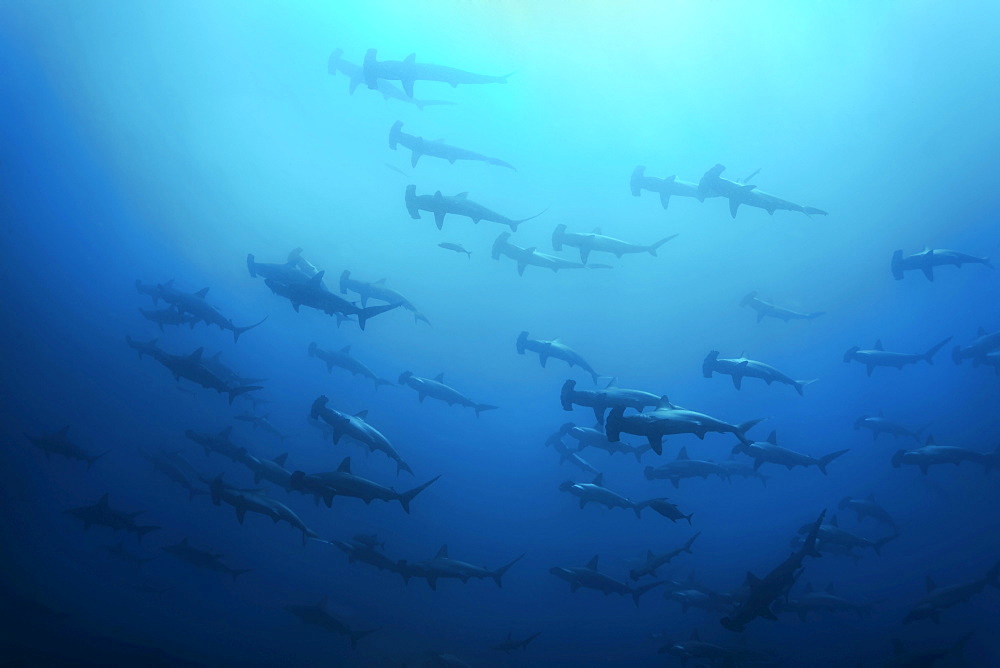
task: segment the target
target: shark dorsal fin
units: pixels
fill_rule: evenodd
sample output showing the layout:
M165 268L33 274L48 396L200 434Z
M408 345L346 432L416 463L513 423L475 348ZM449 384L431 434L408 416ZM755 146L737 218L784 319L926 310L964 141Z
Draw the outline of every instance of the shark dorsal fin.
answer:
M928 435L927 440L926 438L925 444L926 446L930 446L935 445L936 442L933 435Z
M435 191L434 196L435 200L441 200L443 197L442 191L439 190Z
M761 580L756 576L752 573L748 571L746 577L746 583L751 589L755 588L760 585Z
M440 373L434 377L434 381L439 383L443 383L444 379L444 373L442 372Z
M219 434L220 437L228 439L232 431L232 426L227 426L227 427L220 431Z
M873 349L878 351L882 351L884 350L883 345L881 339L875 341L875 343Z
M288 457L288 453L284 453L273 459L273 461L278 465L283 467Z
M188 537L186 537L182 539L182 541L178 544L182 546L187 546L188 544Z
M683 446L678 453L676 460L688 460L689 456L685 446Z
M444 543L439 549L434 558L448 558L448 545Z
M987 334L987 333L986 329L982 326L980 326L977 332L977 336L981 337Z
M459 193L454 197L461 199L467 199L469 193L467 191Z
M592 230L592 234L601 235L602 233L602 229L601 227L597 227Z
M208 358L212 361L215 362L221 361L220 360L222 354L222 351L220 350Z
M595 555L587 562L586 566L588 569L596 571L598 566L599 555Z
M603 473L598 473L593 480L593 484L599 486L603 486Z
M188 359L194 362L200 361L203 353L204 348L200 347L189 355Z
M700 641L700 634L698 630L699 629L694 629L691 634L690 639L696 641Z
M606 386L605 389L615 388L618 386L617 383L618 380L617 377L612 377Z
M382 278L374 282L374 286L375 285L383 286L386 282L386 278Z
M812 592L813 588L812 583L807 583L804 588L803 593L807 594Z
M415 61L415 53L411 53L404 59L404 63L411 64Z
M99 500L97 505L102 507L106 507L109 505L108 501L109 497L109 493L105 493Z
M323 270L318 272L310 278L308 283L310 288L316 289L320 288L323 278L325 274L325 270Z
M936 583L932 579L930 576L926 576L925 581L926 590L928 593L934 591L937 587Z
M346 457L340 464L337 469L337 473L351 473L351 466L350 457Z
M69 425L67 425L63 427L57 432L56 437L60 438L64 438L66 437L68 433Z
M350 351L351 345L347 345L340 349L339 353L343 355L348 355Z
M673 408L673 404L669 400L668 395L662 395L658 403L657 408L660 409L666 408L671 409Z
M204 298L207 294L208 293L210 288L206 287L202 289L195 293L197 297Z
M875 495L872 493L871 493L867 496L867 500L873 503L877 502L876 501Z
M839 526L839 522L837 516L835 515L831 518L830 523L831 525L836 527Z
M368 409L365 409L355 414L355 417L357 417L361 419L365 419L367 417L368 413Z
M655 557L655 555L651 549L647 549L647 561L652 561Z
M833 594L835 590L835 585L831 581L826 588L826 593L831 594Z
M773 445L777 445L776 432L776 430L772 430L772 431L767 438L767 442Z

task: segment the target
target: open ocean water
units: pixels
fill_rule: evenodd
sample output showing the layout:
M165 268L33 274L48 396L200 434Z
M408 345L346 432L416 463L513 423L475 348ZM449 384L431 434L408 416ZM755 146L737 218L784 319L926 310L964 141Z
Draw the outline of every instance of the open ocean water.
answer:
M1000 5L986 2L531 2L524 0L325 2L7 1L0 4L0 458L0 618L0 664L18 666L996 666L1000 660L1000 410L1000 295L997 166L1000 108Z

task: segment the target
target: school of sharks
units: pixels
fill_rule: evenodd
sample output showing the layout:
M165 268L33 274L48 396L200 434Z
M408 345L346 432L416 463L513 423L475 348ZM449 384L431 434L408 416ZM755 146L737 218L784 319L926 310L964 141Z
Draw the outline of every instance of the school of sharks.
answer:
M425 469L412 455L431 446L388 417L398 404L451 407L433 426L445 433L457 423L500 434L521 409L465 381L475 370L429 368L414 354L407 366L392 367L373 349L343 343L341 333L353 330L355 343L379 328L432 328L436 315L398 279L388 282L381 266L337 266L305 247L247 248L245 256L214 259L241 268L252 313L218 302L199 274L137 276L133 303L119 305L128 326L119 347L151 381L135 393L185 392L205 406L182 432L137 439L154 486L173 486L167 498L151 492L147 506L110 489L87 505L64 507L79 533L102 538L104 553L143 586L143 576L165 561L184 565L190 574L225 581L229 591L252 590L262 573L287 567L232 550L226 540L172 526L170 507L196 507L199 516L228 519L267 542L300 550L295 564L335 564L349 576L368 570L402 595L460 596L473 603L484 587L501 589L533 569L561 582L567 602L601 620L633 613L661 622L662 632L619 639L643 650L645 665L738 666L823 665L824 644L791 653L767 633L773 627L836 624L845 645L851 626L884 614L896 629L879 655L859 654L852 665L961 666L975 631L955 627L947 641L898 641L913 628L936 628L978 600L1000 601L1000 554L992 555L990 567L946 579L929 570L912 598L890 601L846 586L858 561L890 558L906 537L935 550L935 538L911 522L898 521L900 507L880 501L879 489L860 489L837 470L853 457L917 484L942 471L1000 479L1000 444L962 443L935 429L933 413L915 424L893 416L905 397L886 397L884 408L858 415L853 424L827 424L822 413L811 416L817 430L849 429L851 437L829 451L782 435L787 426L771 414L739 407L749 393L783 403L803 402L823 379L804 376L802 369L705 342L703 357L683 360L712 391L738 391L731 409L717 415L668 386L637 387L573 341L517 323L492 323L510 335L508 348L481 351L526 379L557 373L545 410L552 428L536 434L533 445L563 477L557 501L585 516L610 515L632 528L642 549L594 534L574 536L570 559L543 565L532 559L532 545L515 543L489 557L462 532L431 554L409 550L393 529L345 533L322 513L362 516L381 504L392 508L415 532L426 526L448 528L450 518L426 514L421 504L444 488L487 491L491 481ZM447 141L428 138L414 121L397 121L366 141L398 179L398 224L424 228L427 246L449 260L506 266L512 281L531 282L547 269L569 283L577 272L612 272L631 262L665 263L682 234L669 229L681 198L727 221L762 211L765 224L833 225L842 212L767 180L766 168L739 176L722 164L706 165L703 173L675 173L668 161L621 174L618 206L654 208L665 217L661 235L620 238L604 234L599 223L563 216L550 202L526 201L514 211L492 204L490 192L452 192L407 181L429 161L444 161L459 175L462 169L517 170L517 154L481 154L477 136ZM564 665L544 645L558 635L559 617L529 627L508 613L498 613L490 632L496 639L475 653L434 642L419 650L396 650L392 624L341 614L336 586L317 586L314 591L288 591L273 600L288 618L326 641L326 665ZM477 74L456 63L429 63L402 48L351 54L336 48L326 64L330 80L353 96L380 94L391 104L413 105L425 115L458 104L447 97L458 86L518 86L517 73ZM1000 376L1000 332L994 309L973 301L969 308L983 307L983 327L928 339L918 347L894 345L913 332L873 331L868 341L845 341L842 350L809 351L844 363L858 385L878 376L957 365L970 374ZM767 538L785 557L766 564L739 553L739 526L702 522L699 502L685 498L694 485L739 499L808 478L830 482L838 492L827 499L801 494L800 522L768 525ZM330 336L301 345L300 355L331 391L294 404L238 350L252 337L266 336L278 312L326 325ZM993 267L986 248L922 248L884 248L884 280L941 284L960 274L989 278ZM13 447L75 462L73 475L82 477L114 465L121 452L80 437L73 424L39 424ZM836 318L836 313L780 302L748 283L743 298L730 304L733 327L796 328L804 340L813 322ZM723 568L701 566L698 543L710 535L733 542ZM198 665L203 659L153 647L134 665ZM68 621L58 607L23 601L25 608L57 625ZM549 248L518 240L528 226L550 235ZM459 226L470 226L480 244L458 243L448 235ZM629 316L606 303L592 327ZM821 582L809 576L818 562L829 562L837 578ZM286 414L298 414L314 438L304 445ZM361 409L350 393L371 388L376 401ZM328 466L302 465L303 454L319 450ZM548 515L549 498L538 494L539 523ZM205 338L194 348L177 338L192 332ZM181 579L168 584L173 590L193 586ZM510 490L531 500L534 489Z

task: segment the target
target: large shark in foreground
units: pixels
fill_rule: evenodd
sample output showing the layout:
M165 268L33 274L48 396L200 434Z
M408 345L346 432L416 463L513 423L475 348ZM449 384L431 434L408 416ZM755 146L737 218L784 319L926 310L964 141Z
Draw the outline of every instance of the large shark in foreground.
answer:
M555 229L552 236L553 251L562 251L563 245L574 247L579 250L581 262L586 264L591 252L601 252L613 254L620 259L624 254L647 253L655 257L659 248L667 242L679 235L675 234L663 238L649 245L634 244L611 237L603 235L599 227L588 233L576 233L568 232L566 224L560 224Z
M365 82L363 68L342 58L343 50L338 48L333 51L328 60L328 73L333 76L340 72L349 78L349 93L353 94L358 85ZM395 85L384 79L379 79L374 89L381 93L384 99L393 99L412 104L422 111L426 106L437 105L454 105L454 102L438 100L421 100L413 98L411 94L406 93Z
M199 348L189 355L172 355L155 347L154 342L145 343L133 341L130 337L126 336L126 340L129 346L137 350L141 357L147 353L169 370L176 380L184 378L196 383L207 389L213 389L220 393L228 394L230 405L236 397L246 393L262 389L262 386L252 385L235 386L231 382L205 363L202 357L204 349Z
M344 435L366 446L370 452L381 451L397 463L397 474L401 471L412 473L412 469L402 458L388 439L378 430L366 421L368 411L364 410L352 415L328 407L329 399L324 395L320 395L313 403L310 410L310 417L314 420L319 419L330 427L333 443L337 444Z
M771 214L778 210L784 210L804 213L808 215L827 215L827 212L817 208L800 205L757 190L757 186L750 184L743 184L723 178L721 174L726 170L722 164L716 164L704 174L698 184L699 195L702 199L713 195L725 197L729 200L731 216L735 218L740 205L744 205L763 209Z
M338 327L342 318L356 316L360 329L364 330L367 320L395 308L401 304L388 304L383 306L359 307L324 288L322 282L326 271L321 271L305 282L286 282L273 278L266 279L265 284L277 295L288 299L297 313L303 305L321 311L329 315L338 317Z
M749 306L757 313L757 323L761 322L766 317L770 317L787 322L790 320L812 320L825 314L825 312L820 311L808 313L800 313L774 304L761 299L757 295L759 294L755 291L749 293L741 300L740 305L744 307Z
M436 590L437 580L442 579L458 579L465 583L472 579L493 579L498 587L502 587L502 577L512 566L525 556L524 553L495 570L450 558L447 544L443 545L432 559L420 562L411 563L404 561L400 562L399 567L403 573L404 581L408 583L410 578L425 578L432 590Z
M556 567L550 568L549 573L566 581L570 584L571 592L575 592L581 587L600 591L607 595L612 593L631 596L635 604L638 608L640 596L656 587L665 585L668 581L658 581L638 587L616 580L597 571L598 563L598 556L596 555L584 566Z
M411 52L403 61L384 60L379 62L376 49L367 49L362 66L362 72L365 83L371 89L377 89L380 80L395 80L400 82L407 96L413 98L413 86L415 81L433 81L446 83L454 88L460 85L500 83L505 84L512 73L501 75L483 75L451 67L428 63L416 63L415 54Z
M410 504L415 497L439 479L440 475L406 492L400 492L352 473L351 468L351 458L347 457L341 462L336 471L316 474L307 474L301 471L293 471L290 482L294 489L322 497L328 506L332 505L332 499L336 496L345 496L361 499L367 505L374 500L397 501L406 513L410 514Z
M647 575L656 576L656 571L660 568L668 564L676 557L684 553L692 553L691 547L700 534L700 532L695 534L679 547L673 550L658 555L653 553L652 550L647 550L646 560L644 564L636 568L630 570L629 574L631 580L635 581Z
M408 386L417 392L419 401L423 402L426 397L430 397L446 403L450 406L457 404L461 406L473 408L477 417L484 411L497 409L498 407L493 405L478 403L444 383L444 376L443 372L432 379L416 376L407 370L399 376L398 381L400 385Z
M843 359L845 363L856 361L866 366L867 375L871 376L877 366L893 367L900 369L909 364L915 364L922 361L932 365L934 355L951 340L950 336L932 347L924 353L902 353L885 351L881 339L877 340L871 350L865 350L855 346L845 352Z
M661 479L669 480L675 488L679 488L680 481L687 478L698 478L707 479L711 474L723 479L727 479L730 473L724 466L712 461L691 459L685 446L680 449L675 460L656 467L648 466L644 469L644 474L647 480Z
M934 280L934 268L941 266L954 266L960 268L964 264L982 264L992 269L993 266L989 258L972 256L958 251L943 249L930 249L925 247L921 252L908 255L904 255L901 249L894 252L891 263L891 271L895 280L903 280L905 271L916 270L921 270L929 282Z
M325 362L328 372L332 372L333 367L339 367L348 371L353 375L358 375L373 381L376 389L381 385L394 385L391 381L385 380L379 377L366 365L349 354L352 346L348 345L336 351L319 348L315 342L311 342L308 347L309 357L315 357Z
M459 160L477 161L508 168L517 172L515 167L508 162L469 150L449 145L440 140L436 141L429 141L420 136L411 135L402 131L403 121L398 121L390 128L389 141L389 147L393 150L397 150L397 145L401 145L411 151L411 166L415 167L422 156L427 156L441 158L452 164Z
M711 378L714 372L731 376L733 384L737 390L741 389L741 384L744 377L758 378L764 380L766 384L770 385L775 382L792 386L803 397L803 388L816 380L795 380L765 363L749 359L743 356L739 358L719 358L719 351L713 349L704 359L702 367L704 377Z
M180 312L190 315L194 322L204 322L208 325L215 325L224 330L233 332L234 342L238 342L240 335L260 325L266 320L266 316L255 324L243 327L236 326L230 319L223 316L219 310L209 304L205 298L209 290L208 286L194 293L183 292L173 287L173 279L164 284L157 284L154 289L150 290L139 281L136 281L136 286L140 293L150 294L155 300L162 299Z
M604 506L610 509L617 508L630 509L634 511L637 518L641 518L639 506L629 499L603 486L603 474L599 473L591 483L579 483L572 481L565 481L559 485L560 491L569 493L579 498L579 505L581 509L585 508L588 502Z
M544 368L549 358L559 359L566 362L571 367L578 366L591 375L595 384L599 375L581 355L566 345L558 338L551 340L530 339L528 331L523 331L519 334L516 344L517 354L524 355L526 350L538 353L540 365Z
M825 509L812 525L801 547L776 567L763 578L759 578L747 571L746 584L749 588L748 595L736 608L732 613L719 620L723 626L731 631L742 632L748 624L759 616L776 622L777 618L774 609L775 603L786 598L803 570L803 562L806 556L819 557L820 553L816 549L819 531L826 514Z
M512 232L516 232L519 225L541 215L544 211L522 219L511 219L469 199L466 191L453 196L445 196L439 190L432 195L416 195L416 185L408 185L405 192L405 204L408 212L412 219L421 219L420 211L425 211L433 214L436 226L439 230L443 229L444 217L449 214L467 217L476 225L483 220L509 226Z
M882 412L880 411L877 416L863 415L856 419L854 426L855 431L862 428L868 429L872 432L873 440L877 440L880 434L885 433L897 438L903 437L912 438L919 442L921 433L926 427L926 426L913 430L901 424L888 419L884 417Z
M280 521L285 521L291 526L301 531L303 546L309 538L315 538L319 535L307 527L304 523L290 508L278 501L258 492L239 489L225 484L220 473L210 484L210 493L214 505L219 506L224 502L234 508L239 524L243 525L246 512L251 512L260 514L270 518L276 524Z

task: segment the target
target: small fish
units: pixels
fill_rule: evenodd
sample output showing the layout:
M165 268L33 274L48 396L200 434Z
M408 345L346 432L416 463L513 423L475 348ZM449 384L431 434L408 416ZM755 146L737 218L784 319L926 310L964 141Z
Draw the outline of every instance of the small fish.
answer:
M454 251L460 253L465 253L471 260L471 252L466 250L461 244L452 243L448 242L444 242L439 244L438 243L438 247L448 250Z

